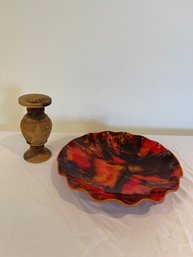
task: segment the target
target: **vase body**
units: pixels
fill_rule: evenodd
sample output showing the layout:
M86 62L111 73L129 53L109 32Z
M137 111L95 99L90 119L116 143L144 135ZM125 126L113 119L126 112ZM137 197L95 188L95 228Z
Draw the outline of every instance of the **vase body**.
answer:
M51 100L48 96L40 95L45 97L43 98L39 97L39 94L33 94L29 95L25 95L19 98L19 103L27 107L27 113L22 119L20 125L22 133L26 141L30 145L30 149L24 154L24 159L30 162L37 163L45 161L49 159L51 155L51 153L44 145L47 141L52 129L52 123L50 119L44 111L45 110L44 106L50 105ZM48 98L50 102L47 101L45 105L44 100Z

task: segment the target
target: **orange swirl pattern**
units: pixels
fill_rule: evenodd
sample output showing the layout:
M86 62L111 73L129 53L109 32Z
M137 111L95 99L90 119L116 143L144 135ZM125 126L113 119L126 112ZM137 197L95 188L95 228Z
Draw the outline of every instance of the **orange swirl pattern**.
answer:
M83 190L88 192L90 196L96 200L102 201L107 200L117 200L127 205L134 205L143 200L150 200L155 202L159 202L163 200L167 192L177 190L179 186L179 181L183 174L180 164L174 155L170 151L160 144L145 137L139 135L135 135L123 132L115 132L105 131L97 133L90 133L75 139L62 148L58 156L58 166L59 174L66 177L71 188Z

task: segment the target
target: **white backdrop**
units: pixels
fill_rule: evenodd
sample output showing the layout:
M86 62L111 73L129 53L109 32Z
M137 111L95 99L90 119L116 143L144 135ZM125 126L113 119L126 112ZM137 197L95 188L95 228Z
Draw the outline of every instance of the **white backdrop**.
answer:
M0 130L12 130L19 129L19 122L25 110L16 103L19 95L32 92L49 94L52 98L54 103L46 109L53 122L55 131L80 131L108 129L128 129L153 132L158 131L175 133L192 133L193 121L193 0L187 0L86 0L0 0Z

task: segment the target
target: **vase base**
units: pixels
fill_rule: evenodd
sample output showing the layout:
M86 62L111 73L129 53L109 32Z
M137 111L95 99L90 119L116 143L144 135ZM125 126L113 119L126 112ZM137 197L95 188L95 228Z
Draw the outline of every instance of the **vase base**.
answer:
M43 146L30 146L30 149L25 152L23 156L25 160L31 163L39 163L47 161L49 158L50 160L51 155L52 155L50 150Z

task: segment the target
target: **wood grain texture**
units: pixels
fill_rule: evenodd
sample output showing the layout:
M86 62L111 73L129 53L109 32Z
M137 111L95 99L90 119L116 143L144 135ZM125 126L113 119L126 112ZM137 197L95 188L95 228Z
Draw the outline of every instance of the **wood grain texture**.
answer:
M51 151L44 147L44 145L47 141L52 129L52 123L50 119L44 112L45 106L51 105L51 99L49 96L40 94L27 94L19 97L18 101L20 105L27 107L27 113L22 119L20 125L22 133L26 141L30 146L29 150L26 151L24 155L24 159L29 162L35 163L39 163L48 160L51 156Z

